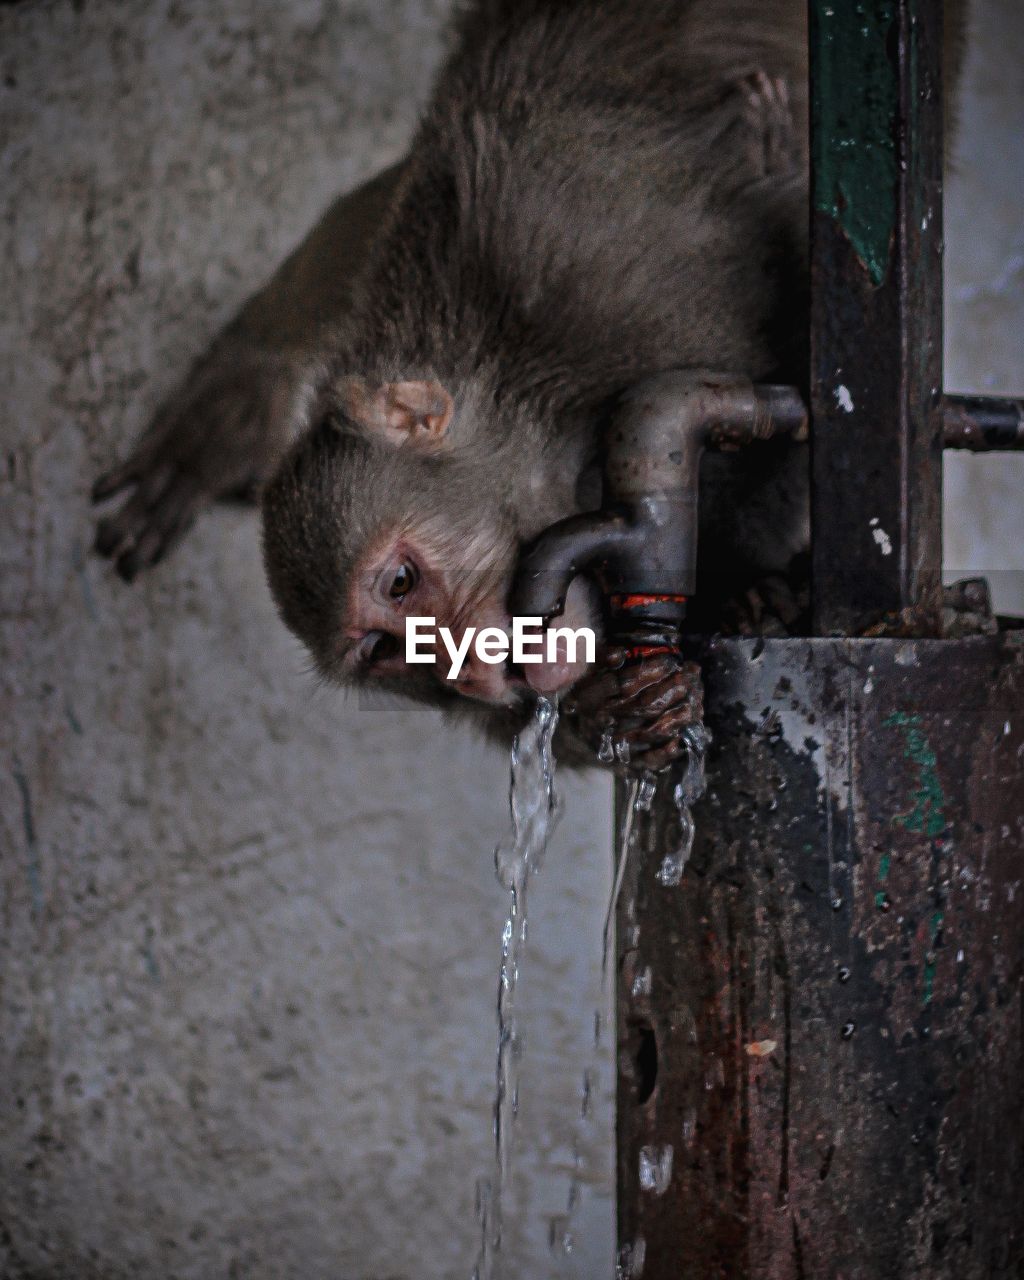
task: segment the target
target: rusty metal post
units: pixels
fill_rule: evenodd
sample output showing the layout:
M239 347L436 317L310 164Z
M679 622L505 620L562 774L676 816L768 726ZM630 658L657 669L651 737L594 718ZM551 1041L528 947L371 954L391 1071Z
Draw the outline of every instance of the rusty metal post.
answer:
M810 0L812 227L811 231L812 601L816 634L859 635L885 615L902 615L904 625L919 635L938 635L941 603L942 347L942 4L932 0L866 0L860 4Z
M695 810L697 840L682 882L673 888L656 875L677 834L670 782L649 814L639 814L617 916L619 1273L624 1280L1021 1280L1024 1262L1024 631L958 641L937 640L941 600L941 165L941 5L930 0L812 0L812 575L815 632L824 637L855 637L890 614L913 639L693 640L705 679L707 721L713 733L708 794ZM946 407L951 444L961 447L1020 447L1020 406L959 400Z
M696 808L697 841L682 884L665 887L656 875L673 823L664 806L642 821L620 909L618 1174L621 1275L667 1280L1017 1280L1024 1271L1024 1026L1024 631L967 640L722 640L699 649L714 740L709 760L709 792Z

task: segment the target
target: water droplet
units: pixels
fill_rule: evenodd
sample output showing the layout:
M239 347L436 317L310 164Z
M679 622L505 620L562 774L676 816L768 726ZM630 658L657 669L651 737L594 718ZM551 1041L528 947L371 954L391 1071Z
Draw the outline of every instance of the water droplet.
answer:
M849 967L844 965L840 965L837 970L837 978L840 983L845 983L849 981L851 976L851 971Z
M625 765L630 762L630 746L627 740L621 740L615 744L614 750L615 756L619 763Z
M848 1040L852 1038L856 1029L856 1024L852 1021L848 1021L843 1026L841 1030L841 1038L844 1040Z
M607 726L603 732L597 753L598 761L604 764L610 764L614 762L615 758L615 752L613 742L612 726Z
M831 903L832 910L838 912L844 907L844 899L840 896L836 896L832 898Z
M650 773L645 773L641 779L635 797L633 807L636 812L645 813L650 811L657 788L657 782L655 776Z
M643 1238L638 1237L634 1242L625 1245L620 1249L616 1265L616 1280L639 1280L643 1272L646 1256L646 1244Z
M709 733L702 724L687 726L680 737L687 751L687 760L683 775L673 792L673 801L677 812L678 830L673 847L665 855L656 875L659 882L669 888L680 884L693 847L695 836L695 825L691 809L706 791L705 756L711 740Z
M631 993L634 998L644 997L650 995L652 988L652 971L650 966L645 966L642 970L638 971L634 977L631 988Z
M669 1144L661 1146L645 1146L640 1149L638 1174L641 1190L651 1192L657 1196L663 1195L668 1188L671 1180L673 1160L673 1147Z

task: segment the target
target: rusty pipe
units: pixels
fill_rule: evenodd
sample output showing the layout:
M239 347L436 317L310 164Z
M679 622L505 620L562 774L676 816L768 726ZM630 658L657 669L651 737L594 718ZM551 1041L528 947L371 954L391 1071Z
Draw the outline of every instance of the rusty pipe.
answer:
M604 498L602 511L569 517L546 530L524 552L512 590L512 614L549 620L562 611L570 582L580 572L592 576L606 596L615 630L645 628L659 633L675 631L685 616L686 598L694 592L696 574L699 463L708 444L730 448L778 434L806 439L807 412L794 388L758 385L741 376L689 370L668 372L646 380L622 396L605 435Z
M980 396L960 396L946 395L943 404L944 447L978 452L1024 450L1024 399L1004 399Z

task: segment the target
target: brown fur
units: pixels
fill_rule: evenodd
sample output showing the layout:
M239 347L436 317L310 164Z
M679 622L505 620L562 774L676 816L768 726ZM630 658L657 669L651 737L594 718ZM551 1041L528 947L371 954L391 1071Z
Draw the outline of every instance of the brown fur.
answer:
M646 375L674 366L702 366L803 384L806 343L806 0L482 0L460 16L456 43L406 161L341 201L237 319L128 460L97 483L99 498L135 485L126 507L101 525L97 543L128 578L162 556L202 505L219 494L265 481L264 542L268 574L283 616L328 672L351 573L365 547L390 526L444 530L455 555L502 562L509 576L520 544L546 525L593 502L598 427L617 393ZM702 478L701 599L789 562L806 539L806 462L798 450L707 458ZM394 423L393 383L443 386L454 407L443 445L433 456L368 435L353 418L353 404L376 404L380 421ZM952 86L962 43L964 3L948 3L947 85ZM784 121L769 89L781 83L790 95ZM279 468L278 459L304 422L310 426ZM409 691L452 702L449 690ZM353 402L351 386L370 388Z

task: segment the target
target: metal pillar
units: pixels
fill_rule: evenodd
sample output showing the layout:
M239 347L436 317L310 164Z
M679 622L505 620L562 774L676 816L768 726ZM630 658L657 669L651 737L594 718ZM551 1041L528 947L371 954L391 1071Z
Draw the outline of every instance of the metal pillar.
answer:
M665 1280L1016 1280L1024 1266L1024 1029L1022 1025L1024 902L1024 631L955 642L912 640L726 640L699 650L714 741L708 764L710 791L696 808L697 840L682 885L663 886L656 874L675 823L664 808L644 820L622 892L620 917L618 1174L622 1275Z
M941 597L942 357L942 4L932 0L865 0L861 4L811 0L811 230L812 600L816 634L857 635L890 613L919 635L938 635Z
M620 1276L660 1280L1012 1280L1024 1273L1024 745L1024 630L958 642L926 638L939 635L943 413L949 443L961 447L1020 447L1021 406L941 399L941 7L933 0L812 0L812 578L815 633L851 638L887 619L914 639L693 640L704 673L707 721L714 734L707 795L696 808L697 841L681 885L662 885L656 873L677 832L667 795L639 820L618 912L618 1156Z

